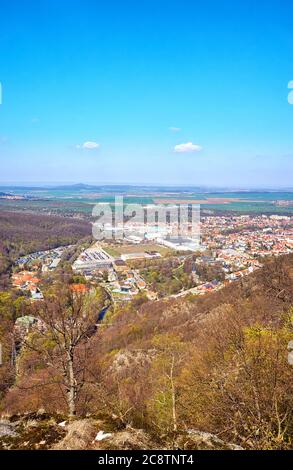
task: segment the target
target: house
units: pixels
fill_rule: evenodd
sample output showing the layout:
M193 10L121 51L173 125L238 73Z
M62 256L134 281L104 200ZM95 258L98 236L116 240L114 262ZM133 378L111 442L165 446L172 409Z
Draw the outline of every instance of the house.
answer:
M124 260L120 259L115 259L113 265L114 266L114 270L118 273L124 273L128 271L129 269L129 267L127 265Z
M30 290L31 298L34 300L43 300L44 298L42 293L38 287L34 285L32 285L28 287L29 292Z
M40 283L40 279L37 276L37 272L22 271L21 272L13 274L12 277L12 282L14 287L25 289L32 285L38 285L36 284Z
M84 294L88 293L90 289L85 284L81 284L82 283L78 284L72 284L70 287L71 290L76 294Z

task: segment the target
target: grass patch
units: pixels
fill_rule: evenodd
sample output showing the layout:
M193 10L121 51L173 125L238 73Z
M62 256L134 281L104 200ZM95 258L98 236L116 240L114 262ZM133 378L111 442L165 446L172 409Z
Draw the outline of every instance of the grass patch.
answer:
M163 256L174 254L169 248L156 244L152 243L146 244L131 244L119 245L103 244L103 248L110 256L117 257L123 254L138 253L153 251L160 253Z

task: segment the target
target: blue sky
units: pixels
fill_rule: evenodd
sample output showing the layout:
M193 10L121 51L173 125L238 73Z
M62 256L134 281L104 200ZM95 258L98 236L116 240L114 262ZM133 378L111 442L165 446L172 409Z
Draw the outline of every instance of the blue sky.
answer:
M293 78L293 5L291 1L179 1L149 0L131 1L28 0L1 3L0 28L0 80L3 90L3 101L0 107L0 182L70 182L202 185L244 187L285 187L292 186L293 164L293 106L288 103L288 84Z

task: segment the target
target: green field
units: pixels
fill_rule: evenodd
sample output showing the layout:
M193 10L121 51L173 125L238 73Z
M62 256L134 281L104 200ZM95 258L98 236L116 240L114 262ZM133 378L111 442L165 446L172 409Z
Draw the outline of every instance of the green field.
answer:
M152 243L148 244L142 244L130 245L126 244L122 245L103 243L102 245L104 250L111 256L115 257L119 257L123 254L135 253L139 253L153 251L159 252L163 256L170 255L173 251L168 248L157 244Z
M144 205L151 204L161 199L170 204L174 202L191 202L210 200L210 202L201 205L201 210L210 210L216 212L230 212L244 214L252 213L293 214L293 190L281 191L195 191L191 188L159 188L149 187L99 186L75 185L57 188L1 186L0 192L6 193L27 198L22 200L12 200L0 199L0 210L35 212L86 218L91 219L93 206L98 203L108 203L113 207L116 196L123 196L125 204L140 204ZM280 205L275 203L282 200L286 204ZM213 204L213 199L218 199L217 203ZM221 203L220 198L226 203Z

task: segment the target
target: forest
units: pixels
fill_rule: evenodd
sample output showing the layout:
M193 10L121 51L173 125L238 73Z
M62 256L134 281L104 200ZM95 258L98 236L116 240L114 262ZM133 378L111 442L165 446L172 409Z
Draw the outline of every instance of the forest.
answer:
M1 369L1 411L11 416L18 416L44 409L47 414L62 416L70 420L90 419L116 422L117 429L140 429L152 436L162 448L175 448L177 444L187 449L193 432L208 432L220 439L245 449L293 449L293 396L292 367L288 362L288 345L293 336L293 256L289 255L268 261L261 270L219 291L202 297L149 301L141 294L130 303L109 308L102 322L96 323L97 312L108 304L107 294L100 288L73 295L71 287L73 280L69 269L57 272L54 280L44 292L44 302L31 305L17 293L0 293L1 328L5 360ZM14 319L29 314L36 322L19 347L15 361L11 362L11 337L15 334ZM182 444L182 435L187 436Z
M24 213L4 211L0 211L0 285L4 286L8 284L8 278L7 274L12 262L18 257L33 252L45 250L76 243L82 238L91 236L91 224L84 220L54 216L29 213Z

